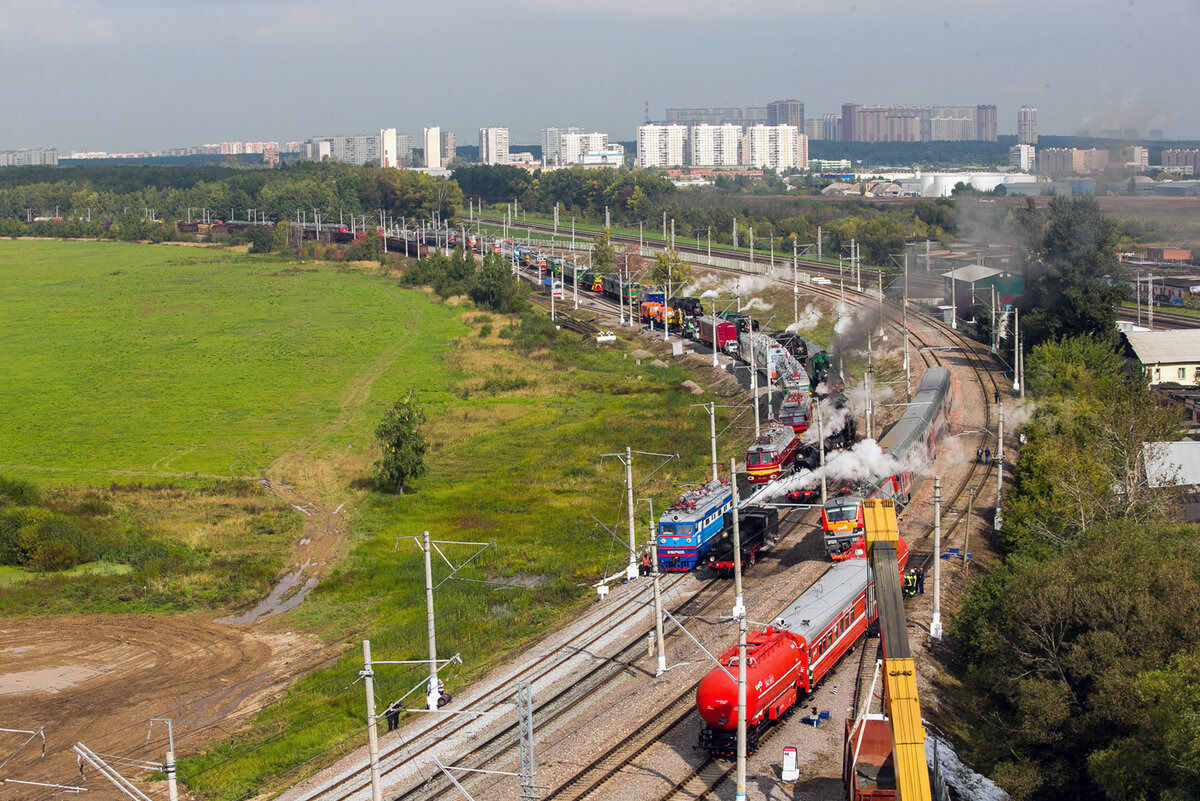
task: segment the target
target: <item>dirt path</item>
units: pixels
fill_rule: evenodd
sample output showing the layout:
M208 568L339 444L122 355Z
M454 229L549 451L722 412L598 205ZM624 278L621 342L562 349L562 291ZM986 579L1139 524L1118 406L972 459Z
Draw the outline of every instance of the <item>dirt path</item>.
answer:
M46 731L46 756L41 758L40 741L34 740L4 767L0 778L73 785L81 781L72 746L81 741L94 751L161 763L166 749L166 730L158 724L147 743L149 718L172 718L177 756L237 733L261 707L283 694L293 680L332 655L315 637L290 632L277 614L295 605L347 548L345 506L351 498L348 476L361 475L368 461L363 453L317 458L331 438L344 429L368 400L375 383L416 340L414 325L405 325L405 331L348 381L341 398L339 414L292 452L277 459L259 482L304 517L303 534L288 557L291 572L258 608L214 622L209 615L129 615L39 618L0 623L0 728ZM52 788L0 782L0 801L48 798ZM107 781L90 771L83 779L91 801L127 798ZM14 752L27 735L0 733L0 763ZM125 471L120 474L148 478L172 476L170 472ZM121 768L126 775L138 775L137 769Z

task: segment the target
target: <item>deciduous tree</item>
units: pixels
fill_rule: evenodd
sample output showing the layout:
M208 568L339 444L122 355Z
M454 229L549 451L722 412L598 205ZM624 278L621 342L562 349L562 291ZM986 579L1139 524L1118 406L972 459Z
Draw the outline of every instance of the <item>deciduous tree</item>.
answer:
M397 401L387 411L374 432L383 454L375 464L375 482L379 489L388 492L402 494L407 484L413 479L423 476L427 471L425 460L428 446L423 427L426 421L425 412L410 392L406 397Z

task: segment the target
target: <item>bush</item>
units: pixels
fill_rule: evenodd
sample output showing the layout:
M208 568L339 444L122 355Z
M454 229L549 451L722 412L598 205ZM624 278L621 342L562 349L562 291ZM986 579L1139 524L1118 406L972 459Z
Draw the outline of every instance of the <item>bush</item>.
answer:
M36 486L31 482L21 479L11 479L0 475L0 505L7 505L30 506L37 505L40 501L40 495Z
M28 566L32 569L45 572L67 570L79 564L79 557L76 548L69 543L57 540L39 542L29 557Z

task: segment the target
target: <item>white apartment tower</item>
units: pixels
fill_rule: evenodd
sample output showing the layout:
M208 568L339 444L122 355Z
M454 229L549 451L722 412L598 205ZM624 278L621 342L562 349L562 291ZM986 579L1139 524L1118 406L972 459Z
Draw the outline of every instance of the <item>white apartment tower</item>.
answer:
M1018 144L1036 145L1038 140L1037 108L1027 105L1020 108L1018 114Z
M381 167L388 168L397 168L399 164L397 148L397 135L395 127L386 129L381 129L379 135L379 163Z
M681 166L687 163L687 150L688 127L680 124L661 125L647 124L638 127L637 152L637 162L640 167L647 168Z
M549 127L542 129L541 138L543 157L543 164L552 166L561 164L561 139L563 135L584 133L583 128L576 126L570 126L565 128L557 127Z
M717 125L702 124L692 126L690 132L690 163L695 166L737 166L739 162L739 149L741 142L741 126L733 124Z
M584 154L605 152L608 148L608 134L602 133L580 133L564 133L560 135L560 143L558 155L559 163L563 165L570 165L582 163Z
M1029 173L1033 172L1036 165L1036 150L1034 146L1029 144L1016 144L1009 149L1009 167L1014 170Z
M441 152L441 132L440 127L423 128L423 141L425 164L428 169L441 169L442 165Z
M479 161L483 164L494 165L509 164L509 132L507 127L484 127L479 129Z
M754 125L748 127L743 138L742 161L744 165L760 169L767 168L780 171L808 165L808 139L793 125Z

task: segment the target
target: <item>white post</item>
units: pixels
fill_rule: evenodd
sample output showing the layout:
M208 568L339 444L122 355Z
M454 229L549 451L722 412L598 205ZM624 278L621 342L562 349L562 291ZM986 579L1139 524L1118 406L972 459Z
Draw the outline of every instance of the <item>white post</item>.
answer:
M794 322L793 324L798 331L798 269L797 238L793 235L793 292Z
M431 560L431 548L429 532L425 530L423 540L424 562L426 586L427 618L427 624L429 659L429 685L427 695L427 708L432 711L437 711L440 695L438 688L436 639L434 617L433 590Z
M870 381L870 372L868 371L864 376L864 385L866 396L865 421L866 439L873 439L873 434L872 419L873 415L871 386Z
M998 412L998 424L997 447L995 457L995 461L997 469L997 487L996 508L997 516L999 516L1002 504L1002 485L1004 472L1003 451L1004 423L1004 412L1003 403L1000 402Z
M628 516L629 544L629 562L627 568L627 580L631 581L636 579L638 575L637 569L634 512L632 465L632 453L631 448L627 447L625 461L626 469Z
M666 670L665 643L663 625L663 611L661 598L660 583L661 574L659 568L655 526L652 514L650 524L650 543L652 562L651 568L653 573L655 630L657 657L656 677L664 674Z
M750 345L751 387L754 411L755 429L755 440L760 436L760 417L756 359L754 353L754 339L753 324L751 323L747 339Z
M368 722L368 744L370 768L371 794L372 801L382 801L382 795L379 762L377 724L374 702L373 673L369 640L363 640L363 647L364 668L361 674L364 679L364 684Z
M911 403L911 368L909 354L909 341L907 321L908 283L908 254L906 251L904 265L905 272L904 291L904 295L902 309L902 321L904 345L904 355L903 359L906 381L906 401Z
M746 801L746 753L747 749L746 736L747 686L747 620L744 612L739 618L738 668L737 753L736 790L735 796L736 801Z
M710 416L710 432L713 481L717 481L718 477L717 446L715 420L715 410L716 406L715 401L709 406Z
M933 587L932 618L930 628L931 636L941 639L942 634L942 625L940 617L940 583L941 545L941 492L940 477L935 477L934 490L934 536L933 559Z
M732 494L733 538L734 584L734 603L731 616L744 619L746 611L743 599L739 517L738 512L738 505L739 501L736 474L736 459L731 458L731 467L730 482Z
M1020 371L1020 343L1019 320L1019 308L1014 308L1014 373L1013 390L1021 390Z

